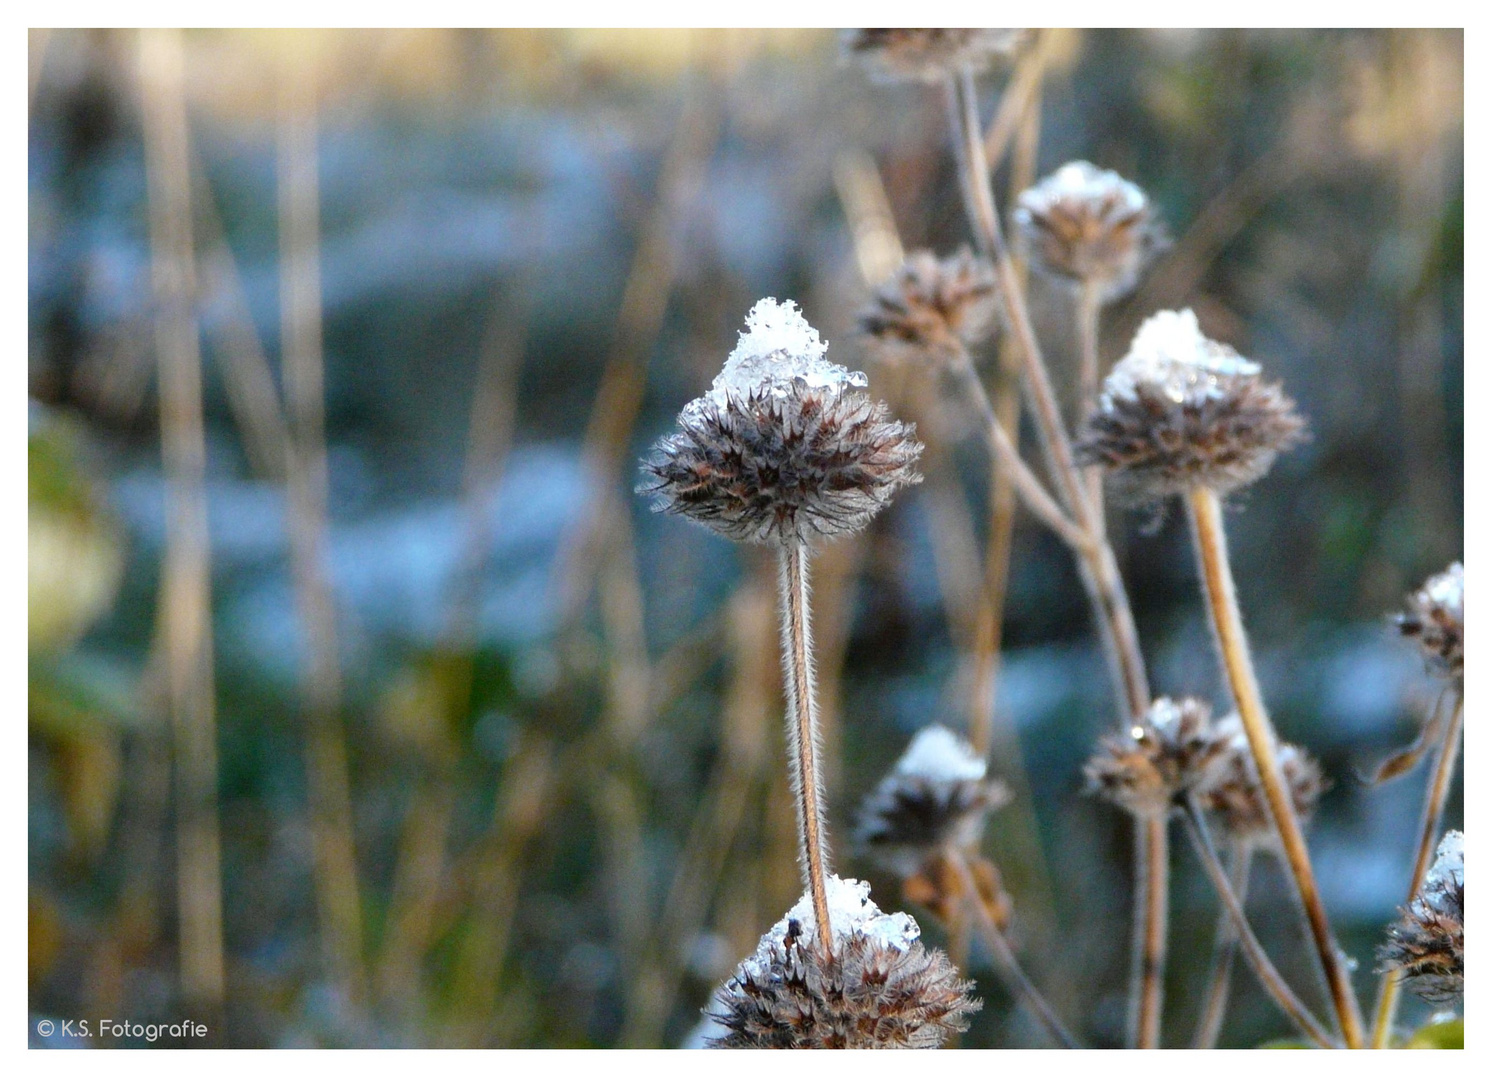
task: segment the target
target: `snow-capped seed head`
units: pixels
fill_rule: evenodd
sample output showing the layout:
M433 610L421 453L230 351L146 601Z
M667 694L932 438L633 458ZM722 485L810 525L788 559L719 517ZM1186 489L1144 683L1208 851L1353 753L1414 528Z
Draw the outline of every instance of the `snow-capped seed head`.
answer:
M915 440L913 426L886 418L886 406L853 389L865 384L865 376L825 361L825 344L792 306L769 299L754 306L747 327L709 393L689 403L679 415L679 431L659 441L643 464L646 480L637 490L655 498L654 510L680 514L738 542L772 543L830 537L861 529L904 487L922 480L915 467L923 445Z
M996 280L990 263L965 249L942 261L926 250L913 253L857 316L858 327L877 357L890 363L952 360L989 333L997 312Z
M924 949L916 922L904 913L884 914L869 899L869 884L830 876L826 881L834 947L827 957L819 947L811 897L807 894L761 939L756 950L715 994L706 1014L717 1026L707 1045L718 1048L936 1048L969 1025L968 1015L980 1007L968 994L974 984L961 980L941 950Z
M1141 326L1128 353L1106 378L1098 405L1085 421L1076 444L1076 459L1082 464L1104 466L1122 499L1143 504L1204 486L1221 495L1261 478L1279 453L1303 441L1306 425L1279 385L1263 382L1260 366L1239 356L1233 349L1204 337L1192 310L1158 312Z
M1406 611L1396 617L1397 624L1402 633L1417 640L1430 663L1453 678L1461 680L1463 673L1463 625L1464 569L1461 562L1454 562L1444 571L1429 578L1421 588L1409 598Z
M1149 199L1139 186L1083 160L1066 164L1019 196L1012 214L1016 232L1031 262L1045 273L1064 280L1095 285L1103 301L1113 299L1132 289L1149 260L1166 245L1165 232Z
M1379 951L1382 972L1400 971L1407 987L1428 1001L1441 1002L1456 999L1464 993L1464 833L1449 831L1439 845L1435 861L1424 878L1417 895L1403 911L1401 919L1389 928L1388 938Z
M1086 793L1100 795L1138 817L1167 817L1178 796L1210 787L1228 757L1230 734L1212 721L1209 706L1197 699L1158 698L1124 738L1106 737L1085 767Z
M1238 715L1233 713L1217 722L1219 732L1228 736L1228 746L1220 767L1209 782L1197 792L1202 806L1220 814L1226 831L1233 838L1253 847L1268 846L1277 835L1259 782L1254 759ZM1312 818L1319 798L1328 785L1320 765L1302 747L1278 742L1277 759L1298 819L1305 824Z
M949 847L968 847L978 840L987 814L1009 801L1010 792L1001 782L988 779L986 763L962 738L943 726L933 725L920 730L893 769L865 801L860 812L856 835L858 843L875 861L904 878L912 877Z
M1031 31L1027 29L918 29L895 28L891 29L857 29L849 32L844 41L845 54L861 63L873 78L882 81L939 82L965 69L977 72L989 68L996 60L1011 57L1031 39Z

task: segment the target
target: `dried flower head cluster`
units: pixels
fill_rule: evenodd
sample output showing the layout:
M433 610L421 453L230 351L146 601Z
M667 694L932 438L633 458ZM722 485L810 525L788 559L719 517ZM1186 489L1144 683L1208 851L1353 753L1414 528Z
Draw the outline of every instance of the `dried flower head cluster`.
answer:
M1080 464L1103 466L1110 474L1120 496L1128 501L1146 503L1201 487L1223 494L1261 478L1279 453L1305 439L1305 423L1277 384L1264 383L1259 365L1240 357L1233 349L1204 337L1192 310L1158 312L1141 326L1126 357L1108 375L1096 410L1086 419L1075 448Z
M1464 984L1464 833L1450 830L1439 844L1435 861L1424 878L1418 894L1402 912L1401 920L1390 927L1388 940L1380 949L1381 971L1401 971L1406 985L1424 999L1440 1003L1462 996Z
M1209 706L1195 698L1177 699L1158 698L1124 738L1105 737L1099 750L1085 766L1086 792L1100 795L1138 817L1166 817L1180 794L1209 788L1228 758L1231 735L1212 721Z
M978 841L987 814L1010 799L1009 790L998 781L988 779L986 761L975 753L967 742L943 726L935 725L921 729L894 767L862 805L856 839L878 863L905 878L911 877L948 846L967 847Z
M1251 846L1263 846L1273 842L1276 836L1248 742L1237 714L1231 714L1217 722L1218 731L1229 736L1227 751L1212 781L1198 793L1202 806L1220 814L1226 832L1234 839ZM1319 798L1328 785L1320 764L1299 746L1278 742L1277 757L1298 820L1305 825L1312 817Z
M1397 616L1397 624L1404 635L1416 638L1428 660L1437 668L1455 679L1461 679L1463 674L1464 569L1461 562L1454 562L1444 571L1429 578L1420 589L1409 598L1406 611Z
M708 394L688 404L679 416L679 431L661 440L643 466L647 479L638 490L655 498L654 509L684 516L736 541L770 543L828 537L859 530L890 501L896 490L922 480L914 468L922 448L911 426L886 418L886 406L852 388L865 385L865 376L824 361L826 345L792 305L769 299L759 302L748 316L748 326Z
M1012 214L1016 232L1031 263L1054 278L1096 286L1102 300L1110 300L1132 289L1144 268L1165 244L1165 232L1143 190L1112 171L1102 170L1083 160L1067 164L1019 196Z
M929 251L914 252L857 316L858 328L879 358L892 363L954 359L989 333L997 310L996 279L989 261L974 256L968 249L964 249L942 261Z
M845 41L845 50L849 56L861 62L873 77L883 81L939 82L964 69L979 71L988 68L995 60L1013 55L1032 36L1028 29L959 29L945 28L925 29L894 28L890 29L858 29L850 32Z
M808 894L762 938L756 950L715 995L706 1015L715 1024L707 1045L717 1048L831 1049L836 1048L936 1048L969 1025L968 1015L980 1007L968 994L974 984L961 980L942 951L923 948L917 923L905 913L883 914L869 899L869 884L830 876L827 882L834 946L831 956L824 956L818 946L813 906Z

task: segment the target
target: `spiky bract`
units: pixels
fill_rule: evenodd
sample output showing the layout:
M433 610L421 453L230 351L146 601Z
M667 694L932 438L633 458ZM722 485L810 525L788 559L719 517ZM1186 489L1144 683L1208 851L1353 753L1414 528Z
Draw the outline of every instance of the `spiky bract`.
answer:
M888 362L950 361L984 337L991 328L997 309L996 278L990 263L965 249L942 261L926 249L910 255L892 278L879 289L869 304L857 314L858 328L878 357Z
M837 938L835 955L825 958L800 923L791 920L782 939L768 942L717 991L707 1015L726 1032L708 1041L716 1048L838 1049L871 1048L937 1048L969 1026L968 1016L980 1007L968 994L974 984L961 979L942 951L926 949L918 941L900 949L858 930Z
M1416 638L1424 654L1434 667L1459 681L1463 676L1464 569L1461 562L1454 562L1444 571L1429 578L1421 588L1409 598L1406 611L1397 616L1397 625L1404 635Z
M1191 311L1160 313L1141 326L1129 352L1107 378L1097 407L1084 422L1075 447L1078 463L1105 467L1121 500L1134 503L1152 502L1202 487L1221 495L1257 480L1268 471L1278 453L1305 439L1305 423L1279 385L1264 383L1257 365L1240 357L1232 348L1204 338Z
M640 493L655 496L654 510L683 515L735 541L760 543L807 541L858 531L889 502L897 490L921 480L915 466L923 445L914 439L914 426L886 418L886 405L844 386L812 387L798 378L743 395L727 394L724 405L707 396L681 414L679 431L661 440L642 467L650 480L639 487Z
M978 71L986 69L997 59L1011 56L1030 38L1028 29L965 29L943 28L927 29L893 28L889 29L855 29L845 38L845 48L848 55L864 64L869 74L882 81L939 82L964 69Z
M1015 230L1032 264L1051 276L1072 282L1093 284L1104 301L1132 289L1145 266L1166 243L1165 232L1143 190L1112 171L1100 169L1086 161L1071 162L1020 195L1012 213Z
M1230 735L1212 721L1209 707L1199 699L1186 698L1179 700L1158 698L1124 737L1106 737L1084 768L1087 792L1101 796L1139 817L1165 817L1181 794L1204 789L1213 782L1228 756Z
M1440 843L1435 861L1425 877L1417 895L1403 911L1400 921L1390 927L1387 942L1380 947L1381 971L1400 971L1407 987L1428 1001L1443 1002L1462 997L1464 985L1464 874L1463 833L1452 830Z

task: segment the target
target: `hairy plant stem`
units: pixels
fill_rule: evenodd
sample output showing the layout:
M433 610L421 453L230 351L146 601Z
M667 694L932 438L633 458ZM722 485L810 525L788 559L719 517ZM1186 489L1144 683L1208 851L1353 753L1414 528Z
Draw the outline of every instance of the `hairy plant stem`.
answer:
M1076 327L1080 350L1079 379L1076 425L1081 423L1097 407L1100 375L1099 342L1102 300L1098 284L1087 281L1080 286L1075 305ZM1097 465L1086 470L1085 481L1097 520L1104 521L1103 472Z
M1238 937L1229 909L1222 907L1219 916L1204 1001L1193 1042L1194 1049L1211 1049L1216 1046L1228 1005L1231 978L1238 949ZM1253 852L1247 844L1237 841L1231 847L1229 867L1229 887L1243 909L1248 894Z
M1184 796L1183 807L1185 825L1193 845L1232 923L1243 954L1263 987L1282 1011L1294 1022L1305 1036L1324 1048L1335 1046L1331 1037L1313 1017L1276 969L1251 929L1229 877L1220 862L1211 841L1207 824L1195 799L1191 796Z
M997 925L983 902L963 850L951 849L945 852L948 864L955 869L963 893L995 961L998 973L1011 994L1022 1002L1043 1027L1056 1044L1063 1048L1078 1049L1080 1045L1048 1001L1026 975L1003 931Z
M981 250L993 262L1008 328L1019 349L1029 405L1036 419L1049 471L1086 544L1074 547L1082 581L1093 608L1116 693L1120 726L1125 729L1150 706L1150 691L1133 615L1112 549L1106 537L1103 517L1097 514L1072 455L1070 443L1028 311L1024 289L1002 231L984 153L973 74L966 70L949 78L948 99L952 131L969 216ZM1166 889L1153 889L1138 881L1137 901L1148 909L1134 920L1132 975L1132 1045L1150 1047L1160 1030L1167 894ZM1155 867L1159 863L1157 847L1165 845L1165 822L1137 826L1137 866Z
M834 953L826 888L826 848L822 820L820 769L818 759L818 731L812 658L807 548L802 539L786 539L780 547L779 570L784 678L788 718L792 786L796 799L802 870L812 899L819 940L827 957Z
M1430 775L1420 825L1420 836L1413 864L1407 900L1408 904L1415 898L1433 859L1441 820L1450 789L1461 747L1464 705L1462 689L1460 684L1452 713L1446 724L1437 760ZM1372 1044L1374 1048L1388 1048L1401 989L1401 980L1398 972L1393 971L1383 974L1377 999Z
M1364 1046L1364 1030L1344 959L1336 943L1311 866L1307 846L1279 764L1276 736L1263 703L1250 654L1229 562L1220 501L1212 490L1198 487L1187 495L1206 605L1211 617L1227 680L1230 685L1286 862L1304 911L1345 1044L1351 1049Z

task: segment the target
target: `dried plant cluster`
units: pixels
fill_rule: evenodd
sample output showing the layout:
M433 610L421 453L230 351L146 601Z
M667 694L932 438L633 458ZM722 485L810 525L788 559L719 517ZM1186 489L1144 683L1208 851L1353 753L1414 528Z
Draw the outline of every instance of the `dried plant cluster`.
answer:
M1449 832L1438 847L1436 860L1424 879L1418 893L1403 911L1401 920L1390 928L1388 941L1381 949L1382 971L1397 973L1414 992L1432 1002L1447 1002L1462 997L1464 985L1464 845L1462 832Z
M1196 699L1159 698L1125 737L1107 737L1096 755L1084 767L1087 789L1136 815L1144 817L1166 816L1179 797L1209 789L1226 765L1230 756L1231 734L1213 722L1208 704Z
M1278 454L1304 440L1307 426L1279 385L1263 381L1259 365L1244 359L1230 347L1205 338L1192 311L1158 313L1141 326L1127 355L1106 378L1098 407L1080 430L1076 451L1080 463L1104 466L1121 496L1131 503L1145 503L1203 488L1222 495L1257 480L1267 472Z
M1274 835L1268 808L1264 804L1255 766L1238 715L1232 714L1219 721L1219 731L1229 737L1228 751L1212 782L1199 791L1200 802L1208 809L1217 812L1229 836L1252 847L1268 848ZM1305 823L1311 820L1320 797L1328 785L1320 764L1299 746L1283 743L1277 746L1277 760L1285 778L1295 814Z
M857 316L857 327L871 345L874 356L886 363L914 363L957 358L990 333L998 310L994 272L988 261L974 256L968 249L964 249L942 261L929 251L914 252Z
M1463 628L1464 572L1462 562L1455 562L1444 571L1429 578L1422 587L1410 597L1406 611L1396 617L1400 632L1417 641L1431 665L1456 680L1461 680L1463 673Z
M861 63L873 77L884 80L936 83L962 70L983 71L999 59L1009 58L1030 39L1031 31L1024 29L854 29L844 42L847 54Z

